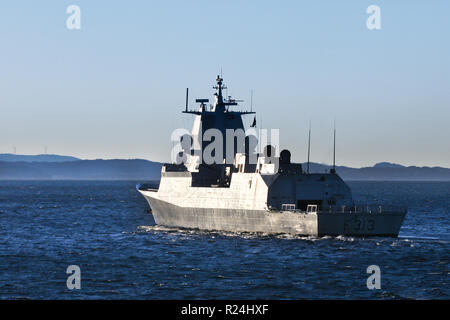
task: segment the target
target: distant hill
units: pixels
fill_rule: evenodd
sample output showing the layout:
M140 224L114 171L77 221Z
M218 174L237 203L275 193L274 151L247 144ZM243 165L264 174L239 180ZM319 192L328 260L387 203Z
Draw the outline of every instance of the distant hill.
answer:
M79 158L68 156L63 156L51 154L28 155L19 155L6 153L4 154L0 154L0 161L13 162L58 162L75 161L80 160Z
M356 180L401 181L413 180L432 181L450 181L450 168L434 167L423 167L411 166L407 167L397 164L384 162L376 164L372 167L354 168L343 166L336 166L336 172L345 180ZM332 167L328 165L315 163L310 163L310 173L317 173L328 172ZM306 170L307 164L302 164L304 170Z
M144 181L160 179L161 163L138 159L124 160L119 159L111 160L82 160L72 157L52 155L23 156L7 154L0 154L0 159L10 159L6 160L0 160L0 180L139 180ZM345 180L395 180L400 181L411 180L450 181L450 169L439 167L419 167L413 166L407 167L397 164L386 162L381 162L372 167L354 168L343 166L337 166L335 171ZM310 162L310 173L328 173L332 166ZM303 171L308 167L303 162ZM42 159L41 162L35 159Z
M398 164L387 162L381 162L376 164L372 167L377 168L404 168L405 166Z
M0 161L0 180L144 180L160 180L161 163L153 162L145 160L134 159L132 160L81 160L61 162L12 162Z

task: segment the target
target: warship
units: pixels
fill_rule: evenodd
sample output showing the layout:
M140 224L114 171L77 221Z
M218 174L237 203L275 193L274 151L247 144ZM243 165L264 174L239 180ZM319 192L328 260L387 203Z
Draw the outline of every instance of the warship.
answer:
M407 211L405 208L389 206L355 204L349 187L336 172L335 167L323 173L312 173L303 169L301 163L291 163L291 155L288 150L278 151L271 145L266 145L263 152L254 152L246 138L243 146L237 143L231 151L232 161L227 161L226 152L218 153L219 161L208 164L201 160L199 155L208 147L208 143L203 142L192 149L185 148L179 155L184 160L179 163L167 163L162 166L159 187L155 188L147 184L136 185L137 190L144 196L148 203L156 224L164 226L215 231L242 232L269 234L288 234L306 236L397 236ZM245 130L242 117L256 112L232 110L241 100L234 100L229 96L224 99L223 92L226 88L221 77L217 75L214 105L207 105L210 99L196 99L200 105L197 111L188 109L188 88L186 92L186 107L183 113L195 115L191 138L191 143L210 129L215 129L224 135L224 152L227 144L227 130ZM255 117L252 126L257 126ZM252 154L256 160L250 161Z

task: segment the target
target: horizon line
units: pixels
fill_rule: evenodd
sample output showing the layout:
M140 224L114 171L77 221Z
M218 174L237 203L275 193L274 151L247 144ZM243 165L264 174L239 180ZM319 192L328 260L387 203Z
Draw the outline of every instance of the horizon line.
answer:
M37 156L50 156L65 157L74 158L80 161L110 160L143 160L156 163L169 163L164 161L157 161L145 158L82 158L75 156L71 155L49 154L24 154L4 153L0 153L0 155L17 156L17 157L22 156L36 157ZM359 169L366 168L372 168L379 164L386 164L397 165L406 168L414 167L419 168L437 168L450 169L450 168L436 165L437 166L433 166L421 165L423 166L415 165L404 165L399 163L387 161L382 161L376 163L372 165L368 165L359 167L354 167L346 165L336 165L336 167L343 167ZM310 161L310 163L331 167L333 166L332 164ZM298 162L296 163L306 164L307 161L303 162ZM0 162L13 162L11 161L4 161L0 160ZM40 162L38 161L31 161L34 162ZM47 162L52 162L51 160Z

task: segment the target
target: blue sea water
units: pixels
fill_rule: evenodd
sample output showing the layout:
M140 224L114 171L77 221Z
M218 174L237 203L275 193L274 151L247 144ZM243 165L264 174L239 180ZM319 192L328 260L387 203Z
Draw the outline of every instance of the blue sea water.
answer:
M391 203L407 206L409 210L398 238L306 237L237 234L176 229L155 226L146 202L135 189L136 182L76 181L1 181L0 186L0 299L7 299L299 299L449 299L450 223L450 182L349 182L356 201ZM369 290L366 285L367 277L366 269L370 265L379 265L381 272L381 290ZM66 285L68 265L78 265L81 270L81 290L69 290Z

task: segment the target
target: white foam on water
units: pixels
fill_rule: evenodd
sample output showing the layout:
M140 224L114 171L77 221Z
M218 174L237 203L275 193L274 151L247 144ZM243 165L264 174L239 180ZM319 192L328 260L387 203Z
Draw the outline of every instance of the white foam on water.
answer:
M450 240L435 237L419 236L415 236L403 235L398 237L401 241L408 242L412 242L413 240L418 241L432 242L441 243L445 244L450 243Z
M340 235L335 238L336 239L342 241L354 242L355 240L355 238L353 237L346 236Z
M214 240L217 236L232 237L238 237L244 239L272 239L295 240L311 241L312 242L326 240L336 240L348 242L354 242L356 238L349 236L325 236L321 237L313 236L307 236L287 234L271 234L267 233L245 232L240 232L222 231L216 230L212 231L196 229L179 228L175 227L169 227L158 225L149 225L151 226L142 225L137 227L138 231L149 232L178 233L186 235L190 235L207 236Z

